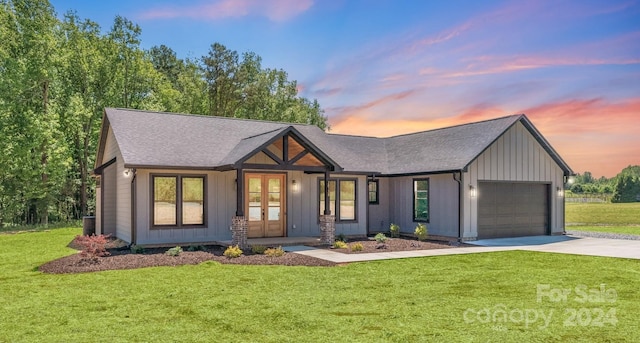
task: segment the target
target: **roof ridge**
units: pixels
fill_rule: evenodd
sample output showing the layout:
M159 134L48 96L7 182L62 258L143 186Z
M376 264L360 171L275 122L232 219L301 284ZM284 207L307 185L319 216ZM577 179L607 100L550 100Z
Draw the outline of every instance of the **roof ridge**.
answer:
M479 121L475 122L458 124L456 125L443 127L427 130L421 131L402 134L393 136L385 137L382 139L388 139L393 138L413 135L443 130L455 128L459 127L472 125L484 123L492 121L503 120L509 118L516 117L521 118L525 114L514 114L511 115Z
M242 138L241 140L245 140L265 135L279 131L282 131L292 126L284 126L275 129L263 132L250 136Z
M211 115L201 114L197 114L181 113L162 111L157 111L138 109L134 109L114 107L108 107L105 109L112 109L122 111L136 112L140 112L152 114L163 114L170 115L191 117L208 118L213 118L217 119L238 121L255 122L267 123L280 124L285 124L305 126L313 127L317 125L303 123L299 123L283 122L266 120L245 118L227 117Z

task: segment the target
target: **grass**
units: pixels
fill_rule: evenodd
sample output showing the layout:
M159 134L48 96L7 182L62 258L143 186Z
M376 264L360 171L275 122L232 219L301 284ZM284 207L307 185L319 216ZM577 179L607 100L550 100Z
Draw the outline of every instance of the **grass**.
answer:
M566 203L566 215L567 229L581 231L590 231L640 235L640 202L634 203Z
M640 308L637 303L640 293L640 261L519 251L368 262L330 268L316 267L254 266L223 265L211 261L197 266L163 267L69 275L47 275L37 271L38 266L50 260L75 253L66 246L80 230L69 228L50 231L0 235L0 342L62 341L121 342L173 341L336 342L421 342L425 341L466 342L478 341L531 342L597 341L640 342L640 332L636 329ZM551 288L574 288L583 284L593 290L602 284L618 293L615 303L578 303L573 293L566 302L537 301L536 291L539 284L549 284ZM616 324L601 327L589 325L566 326L572 308L588 315L591 311L615 309ZM548 327L542 327L542 318L531 324L521 322L518 313L553 312ZM486 310L495 313L502 309L513 316L512 320L482 322L487 317L476 313Z

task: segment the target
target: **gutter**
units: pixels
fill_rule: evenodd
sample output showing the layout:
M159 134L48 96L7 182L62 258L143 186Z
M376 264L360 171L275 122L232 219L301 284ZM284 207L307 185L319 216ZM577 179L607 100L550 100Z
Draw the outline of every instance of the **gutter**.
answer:
M458 203L459 201L458 208L458 243L462 242L462 222L463 224L462 215L462 208L464 199L463 198L463 191L462 186L463 188L462 179L462 170L460 170L460 171L452 173L453 178L458 184L459 185L458 190Z
M136 182L137 170L133 167L132 172L133 174L131 182L131 245L135 245L137 242L137 240L136 233L137 235L136 226Z

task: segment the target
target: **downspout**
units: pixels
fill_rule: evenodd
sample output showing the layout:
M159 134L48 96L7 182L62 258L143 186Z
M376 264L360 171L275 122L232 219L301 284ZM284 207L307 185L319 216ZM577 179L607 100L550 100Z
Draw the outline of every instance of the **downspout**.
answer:
M463 224L462 215L462 207L464 203L463 194L462 175L462 171L458 171L460 172L455 172L451 175L453 175L453 179L458 183L458 203L459 201L458 208L458 243L462 243L462 222Z
M134 168L131 169L133 174L131 182L131 245L135 245L137 243L136 218L136 182L137 170Z

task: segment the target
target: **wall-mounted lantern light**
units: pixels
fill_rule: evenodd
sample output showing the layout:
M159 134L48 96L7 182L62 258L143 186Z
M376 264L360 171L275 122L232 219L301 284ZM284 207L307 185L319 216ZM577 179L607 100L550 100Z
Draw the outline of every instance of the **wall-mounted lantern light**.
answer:
M477 196L477 190L473 185L469 185L469 192L470 198L476 198Z
M132 169L128 168L125 168L123 172L123 175L126 177L130 177L133 173Z
M297 181L295 180L296 179L292 180L292 191L295 193L297 193L299 189L299 185Z
M557 187L556 190L558 198L559 197L563 197L564 195L564 191L561 187Z

